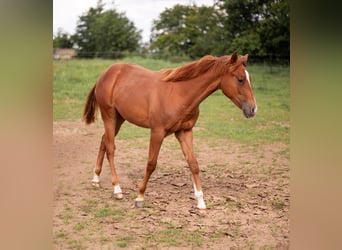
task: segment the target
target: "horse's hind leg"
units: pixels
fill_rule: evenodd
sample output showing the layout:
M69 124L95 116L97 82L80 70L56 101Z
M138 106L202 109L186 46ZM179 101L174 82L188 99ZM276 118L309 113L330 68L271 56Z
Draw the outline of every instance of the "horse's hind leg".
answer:
M106 134L103 134L100 145L95 169L94 168L94 173L92 181L92 185L98 187L100 187L100 181L99 177L101 173L103 164L104 156L106 152L105 135ZM115 133L115 137L119 131L122 124L125 120L118 114L116 117Z
M122 117L113 109L106 109L101 111L102 117L104 125L105 131L100 146L96 167L94 173L93 183L99 182L99 175L102 169L102 165L105 152L106 154L110 167L112 179L112 184L114 188L114 196L118 199L122 199L122 191L120 186L115 168L114 162L115 140L115 136L118 132L121 126L124 121Z
M100 182L99 177L102 170L103 161L106 150L105 141L105 134L103 134L101 141L99 150L97 159L96 166L94 170L94 173L92 181L92 185L98 187L100 186Z

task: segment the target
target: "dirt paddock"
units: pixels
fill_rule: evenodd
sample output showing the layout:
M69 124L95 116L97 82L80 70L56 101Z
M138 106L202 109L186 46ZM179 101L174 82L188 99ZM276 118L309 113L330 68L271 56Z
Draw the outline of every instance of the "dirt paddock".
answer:
M288 145L277 143L247 145L223 139L212 141L194 137L195 150L201 171L200 176L208 209L206 214L198 213L193 195L193 189L188 168L176 139L172 136L166 137L160 153L157 168L153 174L147 188L144 208L134 208L137 187L144 174L148 150L148 138L116 140L116 156L115 161L120 182L124 195L123 199L119 201L113 198L109 167L105 158L100 188L92 187L90 182L97 155L99 144L103 129L100 124L86 126L80 122L63 122L53 123L54 182L53 211L53 249L238 249L289 249L289 205L290 201L289 180L289 150Z

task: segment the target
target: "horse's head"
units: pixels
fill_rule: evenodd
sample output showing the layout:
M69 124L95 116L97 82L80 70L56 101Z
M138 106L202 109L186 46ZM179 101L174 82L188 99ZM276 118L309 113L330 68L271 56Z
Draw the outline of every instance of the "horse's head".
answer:
M256 114L257 110L256 100L255 99L252 88L251 77L246 69L248 54L238 57L236 51L230 58L229 66L229 70L223 76L221 80L220 87L224 94L231 99L234 104L244 111L242 112L246 118L252 117Z

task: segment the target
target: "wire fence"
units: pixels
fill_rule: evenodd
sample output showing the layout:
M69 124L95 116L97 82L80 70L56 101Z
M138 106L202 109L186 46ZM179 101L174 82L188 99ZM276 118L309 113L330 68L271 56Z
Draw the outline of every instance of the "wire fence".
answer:
M65 49L63 53L63 49L57 49L59 50L54 49L54 59L60 59L83 58L89 58L118 59L126 57L142 57L146 58L147 57L155 59L161 59L176 62L192 61L196 59L194 59L189 57L185 55L174 55L166 57L160 58L160 56L154 54L147 51L138 51L134 52L122 51L99 51L83 52L74 50L73 52L69 49ZM249 54L248 62L251 64L263 64L266 66L270 65L289 66L290 64L290 57L282 56L276 54L258 55Z

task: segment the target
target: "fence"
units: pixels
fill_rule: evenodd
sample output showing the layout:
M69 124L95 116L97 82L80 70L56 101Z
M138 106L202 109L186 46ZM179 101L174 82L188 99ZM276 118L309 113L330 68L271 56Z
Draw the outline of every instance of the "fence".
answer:
M134 52L122 51L101 51L85 52L75 51L75 54L64 56L55 56L55 48L54 50L54 59L77 58L92 58L115 59L135 56L142 57L148 57L157 59L161 59L161 58L156 57L151 53L147 51L138 51ZM251 64L261 64L272 67L273 65L290 66L290 57L279 56L275 54L261 55L257 55L249 54L248 62ZM176 62L193 61L195 59L190 59L189 57L177 55L173 55L165 58L163 57L162 59Z

